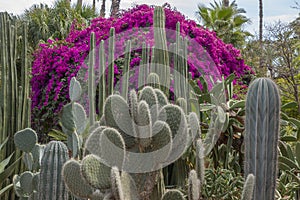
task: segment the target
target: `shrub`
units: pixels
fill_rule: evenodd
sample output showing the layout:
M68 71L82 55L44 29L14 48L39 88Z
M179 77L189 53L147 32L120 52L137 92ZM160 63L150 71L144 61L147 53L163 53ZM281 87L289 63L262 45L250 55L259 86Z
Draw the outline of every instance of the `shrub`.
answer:
M109 36L110 27L114 27L117 35L125 31L131 30L132 34L138 28L146 28L148 31L144 34L138 33L137 37L146 37L152 33L151 28L153 24L153 13L154 7L146 5L138 5L124 12L117 18L96 18L91 21L89 26L73 23L71 30L68 36L65 40L48 40L47 43L41 44L39 49L35 52L34 57L35 57L32 68L32 73L33 77L31 82L32 88L32 126L40 133L45 133L57 123L57 113L61 110L62 106L69 101L68 90L68 86L72 77L76 76L79 70L86 67L84 61L89 52L89 42L91 32L95 32L96 39L96 43L99 44L101 40L106 40ZM216 37L215 33L204 29L191 20L186 19L182 14L166 5L164 8L166 17L166 29L172 30L176 30L176 23L180 21L180 31L182 36L187 36L204 48L197 49L195 54L188 56L188 66L193 78L200 76L199 69L203 68L204 73L215 73L214 70L204 69L208 65L212 62L218 68L218 73L226 77L233 72L238 78L249 72L253 73L250 67L245 65L239 50L235 49L231 44L226 44ZM141 51L137 49L133 54L131 62L131 67L139 64ZM127 39L125 35L124 38L116 41L116 52L124 52L124 43ZM197 58L206 51L210 57L205 65ZM115 61L114 69L117 79L122 71L121 64ZM168 39L168 42L174 42L175 35L171 35ZM114 56L122 63L122 54ZM153 45L153 40L149 39L148 44Z

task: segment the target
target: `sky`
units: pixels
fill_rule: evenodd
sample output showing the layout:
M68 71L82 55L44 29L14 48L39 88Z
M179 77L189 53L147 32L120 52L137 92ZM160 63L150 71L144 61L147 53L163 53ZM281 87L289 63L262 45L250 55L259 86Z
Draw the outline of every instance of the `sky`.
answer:
M283 22L289 22L296 18L299 14L300 10L294 9L290 7L297 5L294 3L297 2L300 4L300 0L263 0L264 12L264 24L271 24L279 20ZM213 0L151 0L121 0L121 9L131 8L130 7L135 4L141 4L162 5L167 1L172 7L176 7L178 11L184 14L188 19L197 20L196 13L197 9L197 5L201 3L208 6ZM20 14L26 9L30 8L33 4L46 3L49 5L53 5L54 0L0 0L0 12L5 11L16 14ZM243 8L247 11L246 16L251 19L252 23L245 26L245 29L254 34L258 32L258 0L235 0L239 8ZM106 7L107 9L106 13L109 13L110 5L111 0L106 0ZM96 9L100 10L102 0L96 3ZM88 4L92 4L92 0L83 0L83 2ZM76 3L76 0L72 0L71 3Z

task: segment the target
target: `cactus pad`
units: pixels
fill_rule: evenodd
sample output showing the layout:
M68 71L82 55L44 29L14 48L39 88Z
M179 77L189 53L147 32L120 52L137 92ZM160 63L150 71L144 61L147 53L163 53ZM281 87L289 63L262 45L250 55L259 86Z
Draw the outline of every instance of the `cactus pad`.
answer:
M30 128L25 128L27 129L24 129L15 133L14 138L14 142L17 147L18 148L23 151L27 153L29 153L34 147L38 140L36 132Z
M181 191L180 193L180 191L176 189L171 189L173 190L169 190L163 195L162 200L185 200L184 196L183 195Z
M81 166L81 172L85 180L93 187L99 189L107 189L111 187L111 179L110 175L111 171L111 168L104 164L100 159L95 156L91 154L85 157L82 161Z
M72 193L78 197L83 198L88 198L91 196L92 196L94 190L90 185L86 184L85 180L83 178L80 173L80 163L75 160L70 160L66 162L63 168L63 175L64 181L67 187Z

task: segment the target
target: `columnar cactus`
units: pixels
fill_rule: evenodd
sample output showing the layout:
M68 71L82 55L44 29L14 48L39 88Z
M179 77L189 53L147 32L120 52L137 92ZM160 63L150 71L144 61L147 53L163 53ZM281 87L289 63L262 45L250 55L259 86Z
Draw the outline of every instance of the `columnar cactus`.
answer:
M275 198L275 192L277 172L277 150L279 135L280 111L280 100L278 88L272 80L267 78L258 78L252 82L249 88L246 100L245 143L245 175L253 174L255 178L254 200L271 200Z
M245 181L243 190L242 195L242 199L240 200L252 200L253 196L253 192L255 183L255 178L253 174L249 174L246 179L246 181Z
M0 144L4 143L7 137L9 140L0 154L0 161L11 156L11 160L17 160L21 156L21 152L15 148L11 139L14 133L31 125L31 119L30 115L31 111L31 101L29 98L30 93L29 76L28 72L29 66L28 53L27 30L28 28L26 23L21 24L21 30L18 29L16 17L10 15L6 12L0 12L0 75L1 73L0 82ZM14 173L18 173L25 167L22 163L18 161L14 168ZM6 197L12 199L15 195L12 193ZM5 187L4 179L2 186ZM21 32L21 35L17 34ZM21 62L18 62L19 58Z
M151 72L153 72L159 75L159 78L161 82L164 87L163 91L167 94L169 93L170 83L170 72L169 55L167 46L167 42L165 28L165 16L163 7L157 6L154 11L153 22L154 22L153 27L154 25L154 34L155 46L153 50L153 54L151 62Z
M48 200L56 199L59 200L63 200L68 199L68 192L65 186L62 176L62 168L64 164L69 158L68 154L68 150L65 144L61 142L57 141L52 141L46 145L43 157L42 157L40 174L39 187L39 199Z

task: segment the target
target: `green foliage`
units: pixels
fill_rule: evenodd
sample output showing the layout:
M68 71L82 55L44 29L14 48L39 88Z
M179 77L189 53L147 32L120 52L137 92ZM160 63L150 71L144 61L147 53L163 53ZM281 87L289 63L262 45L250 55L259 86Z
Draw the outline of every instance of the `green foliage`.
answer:
M237 174L233 171L220 168L215 169L207 169L205 175L206 184L203 187L203 195L205 199L212 200L216 199L233 200L237 200L241 199L241 195L244 181L244 178L239 174Z
M54 7L50 7L46 4L36 4L27 10L26 9L24 15L20 17L29 22L28 26L29 28L28 40L32 48L35 49L40 42L46 41L50 38L64 39L67 35L74 20L79 24L85 24L91 19L97 16L90 6L84 6L81 11L76 10L75 6L71 6L69 1L63 0L58 0L54 3Z
M236 2L234 1L228 6L226 6L222 3L217 3L215 0L213 5L213 3L210 4L210 8L200 4L198 7L197 15L199 16L199 19L203 26L216 32L217 36L221 38L224 42L232 44L236 47L242 47L246 38L252 35L247 31L243 30L243 26L248 23L250 23L250 19L243 15L246 11L244 9L238 8Z

